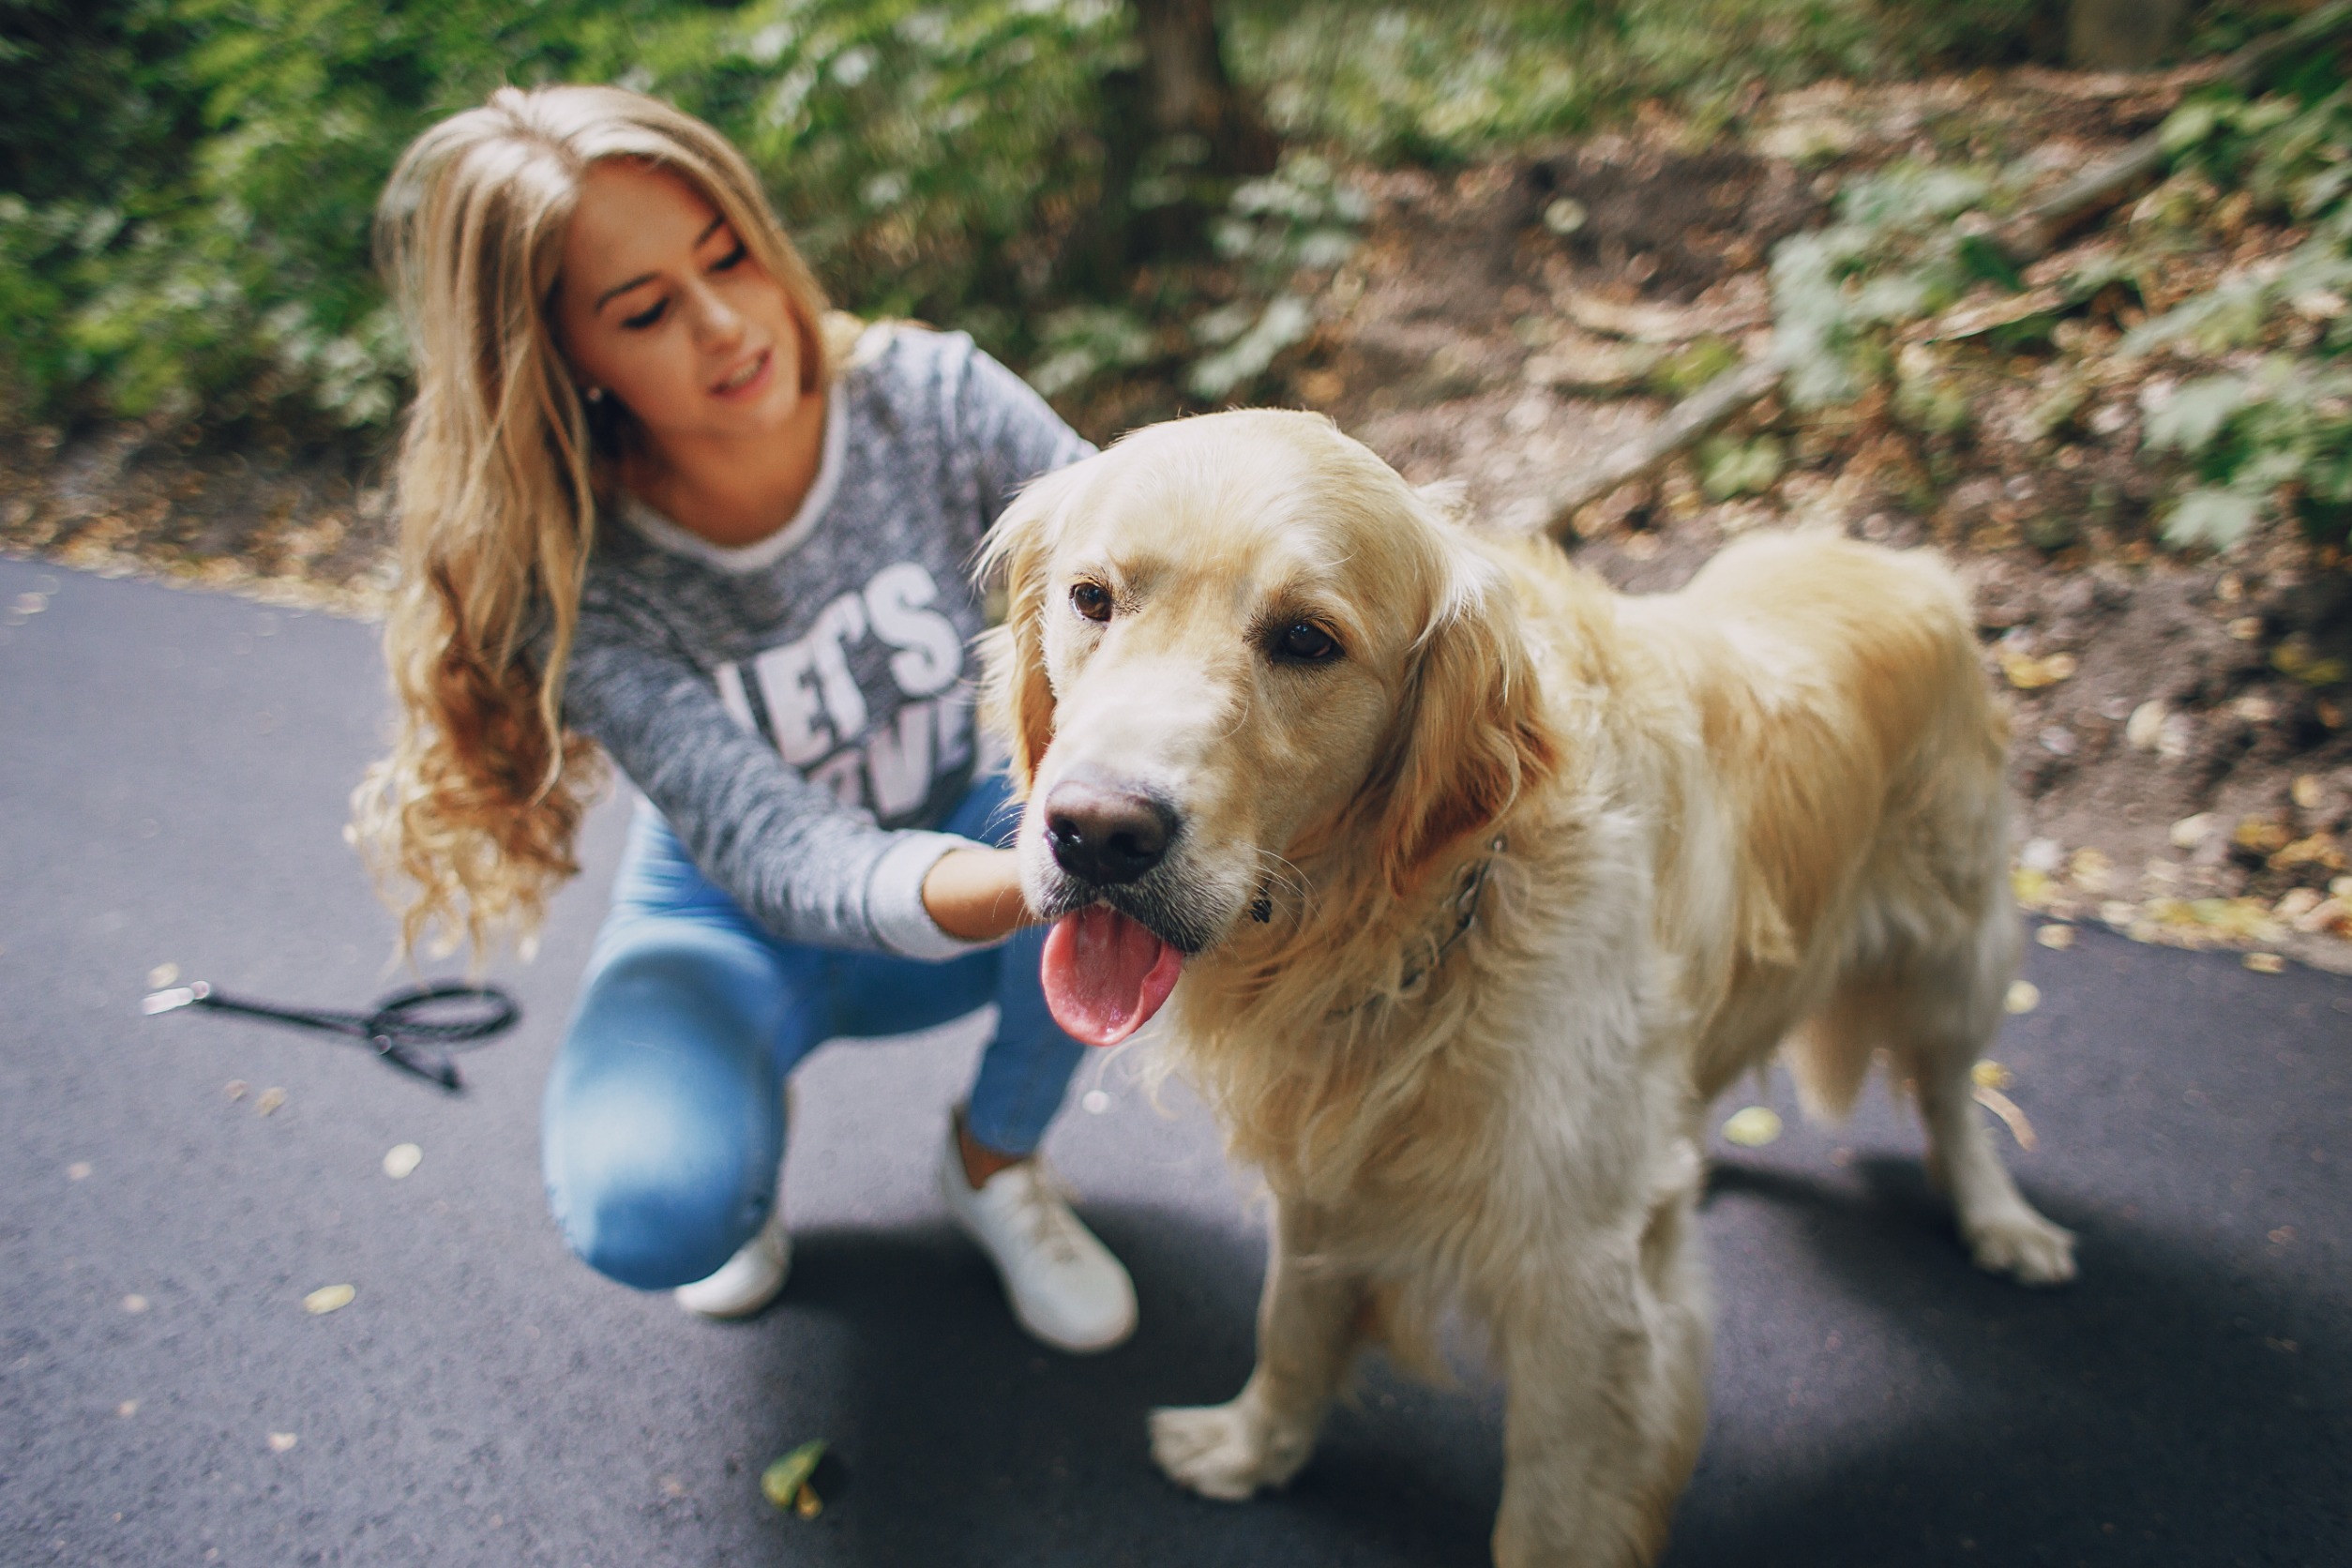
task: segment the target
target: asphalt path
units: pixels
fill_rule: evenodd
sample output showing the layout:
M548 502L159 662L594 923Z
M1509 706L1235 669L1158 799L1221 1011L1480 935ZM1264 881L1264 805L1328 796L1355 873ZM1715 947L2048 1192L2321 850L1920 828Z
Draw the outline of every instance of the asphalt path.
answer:
M1374 1366L1288 1492L1237 1507L1179 1494L1148 1463L1146 1410L1229 1397L1249 1370L1261 1222L1200 1110L1178 1090L1153 1105L1123 1059L1089 1066L1048 1150L1138 1280L1144 1327L1128 1347L1084 1361L1039 1350L1016 1331L982 1260L948 1226L930 1185L944 1111L971 1069L973 1032L829 1048L807 1067L786 1185L798 1258L784 1299L749 1324L714 1325L596 1277L561 1249L537 1182L536 1097L611 873L621 814L601 807L535 962L496 968L527 1009L519 1033L470 1061L471 1090L453 1099L323 1038L210 1015L140 1016L152 969L276 999L354 1006L386 988L390 927L339 836L347 792L381 737L386 705L369 626L0 559L0 1560L9 1564L1480 1564L1500 1488L1500 1395L1475 1368L1434 1390ZM2027 948L2042 1005L2012 1021L1998 1048L2039 1146L2007 1151L2029 1196L2082 1236L2080 1284L2037 1294L1972 1272L1918 1171L1916 1128L1877 1089L1844 1128L1802 1126L1783 1078L1750 1093L1788 1120L1777 1143L1721 1152L1704 1217L1720 1310L1710 1430L1667 1558L1672 1564L2340 1564L2352 1560L2352 1265L2345 1249L2352 1113L2352 984L2310 972L2253 975L2229 956L2169 953L2087 931L2070 951ZM756 1487L765 1461L813 1436L834 1443L849 1481L813 1522L771 1509ZM304 1295L343 1283L352 1304L313 1317ZM423 1161L400 1181L381 1162L405 1141Z

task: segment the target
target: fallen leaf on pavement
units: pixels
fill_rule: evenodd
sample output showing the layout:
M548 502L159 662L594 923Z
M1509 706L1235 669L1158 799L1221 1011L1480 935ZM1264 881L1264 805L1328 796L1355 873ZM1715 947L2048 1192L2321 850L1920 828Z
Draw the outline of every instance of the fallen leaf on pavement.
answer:
M768 1466L761 1476L761 1492L771 1503L779 1508L797 1507L809 1477L814 1473L828 1446L826 1440L817 1439L801 1444Z
M149 971L146 978L148 990L160 989L173 985L181 972L175 963L167 962L158 965Z
M2074 927L2066 925L2052 924L2040 927L2035 933L2036 942L2043 947L2054 950L2064 950L2072 947L2074 940Z
M2028 981L2016 980L2009 988L2005 1000L2005 1010L2012 1015L2020 1015L2031 1012L2039 1005L2041 995L2038 988Z
M2275 953L2258 951L2246 953L2242 960L2245 968L2258 973L2273 975L2283 973L2285 968L2285 962L2283 957Z
M2028 1153L2035 1149L2038 1141L2031 1124L2020 1108L1998 1089L1979 1082L1973 1090L1973 1096L1977 1102L1992 1111L2005 1123L2021 1148Z
M296 1433L272 1432L267 1435L267 1445L271 1452L280 1454L291 1451L296 1444L298 1440Z
M1782 1118L1768 1107L1751 1106L1734 1112L1723 1124L1723 1134L1731 1142L1747 1147L1761 1147L1776 1141L1783 1132Z
M255 1108L257 1115L267 1117L286 1103L287 1093L283 1088L272 1087L263 1091L256 1100Z
M2005 1089L2014 1082L2014 1075L2001 1063L1988 1059L1977 1062L1972 1067L1970 1075L1972 1082L1976 1087L1998 1090Z
M303 1298L303 1304L306 1311L312 1315L325 1315L339 1310L352 1303L355 1297L355 1290L350 1284L339 1284L321 1288L310 1292Z
M405 1142L393 1146L383 1158L382 1167L387 1176L396 1180L403 1179L415 1171L423 1158L421 1148L413 1142Z

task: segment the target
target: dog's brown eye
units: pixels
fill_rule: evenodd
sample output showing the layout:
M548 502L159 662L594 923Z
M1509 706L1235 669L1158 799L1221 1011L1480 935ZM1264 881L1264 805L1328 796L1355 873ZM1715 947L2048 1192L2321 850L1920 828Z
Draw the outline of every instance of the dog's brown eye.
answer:
M1331 662L1339 656L1340 650L1336 641L1320 627L1310 622L1302 621L1286 626L1275 640L1274 651L1278 657L1288 661L1310 663Z
M1082 581L1074 585L1070 594L1071 604L1082 617L1096 622L1106 622L1110 618L1113 607L1111 596L1101 584L1089 581Z

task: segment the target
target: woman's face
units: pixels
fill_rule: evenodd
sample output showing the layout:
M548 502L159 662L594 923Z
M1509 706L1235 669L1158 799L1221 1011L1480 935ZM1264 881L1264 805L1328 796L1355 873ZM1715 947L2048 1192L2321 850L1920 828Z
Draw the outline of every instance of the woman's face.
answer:
M803 332L783 287L755 262L732 228L701 194L675 175L643 163L611 158L590 167L565 236L556 299L557 330L578 382L625 404L658 447L689 441L774 435L802 408Z

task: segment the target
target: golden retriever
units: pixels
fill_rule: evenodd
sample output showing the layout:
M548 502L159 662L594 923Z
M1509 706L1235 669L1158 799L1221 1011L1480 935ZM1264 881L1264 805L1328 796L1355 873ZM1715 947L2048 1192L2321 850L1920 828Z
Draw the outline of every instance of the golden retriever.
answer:
M1211 1101L1236 1158L1260 1168L1275 1200L1255 1373L1231 1403L1153 1415L1154 1458L1180 1485L1233 1500L1294 1474L1356 1349L1375 1340L1423 1364L1437 1316L1456 1305L1482 1328L1507 1394L1504 1487L1492 1546L1500 1564L1638 1564L1656 1556L1701 1438L1711 1321L1694 1218L1709 1102L1783 1046L1811 1108L1843 1113L1880 1048L1919 1099L1935 1175L1979 1264L2041 1285L2071 1277L2073 1238L2020 1198L1971 1102L1970 1066L1998 1029L2017 951L2002 773L2005 724L1985 691L1963 593L1936 560L1823 536L1759 536L1732 545L1679 594L1621 597L1547 544L1474 535L1320 416L1244 411L1150 428L1029 488L999 520L985 565L1005 583L1008 616L988 645L988 702L1027 796L1018 843L1027 897L1048 918L1047 994L1066 1029L1108 1045L1170 1001L1165 1049Z

